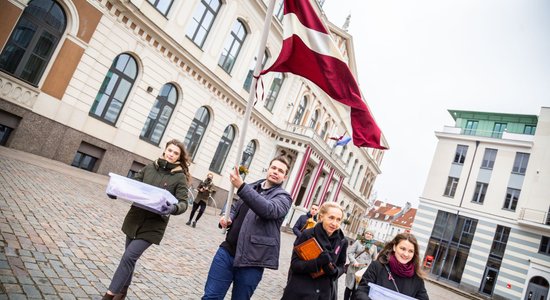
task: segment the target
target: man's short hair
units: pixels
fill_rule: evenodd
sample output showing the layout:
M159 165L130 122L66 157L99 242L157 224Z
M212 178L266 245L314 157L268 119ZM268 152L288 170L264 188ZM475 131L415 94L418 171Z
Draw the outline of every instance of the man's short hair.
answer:
M288 173L290 169L290 164L287 158L283 156L277 156L271 160L269 165L271 165L273 161L278 161L284 164L287 168L285 175L288 175Z

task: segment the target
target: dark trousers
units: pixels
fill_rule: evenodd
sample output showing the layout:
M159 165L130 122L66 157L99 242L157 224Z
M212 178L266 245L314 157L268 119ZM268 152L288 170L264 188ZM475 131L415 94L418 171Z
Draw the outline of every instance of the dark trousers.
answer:
M234 259L225 248L219 247L216 253L211 264L204 290L205 294L203 295L202 300L223 300L231 284L233 284L231 300L246 300L251 298L263 275L264 268L260 267L234 267L233 264Z
M200 219L204 212L206 208L206 204L205 201L199 201L199 203L194 203L192 208L190 216L189 221L192 221L195 213L200 206L200 209L196 218L195 221L196 223Z
M113 276L112 282L109 287L109 291L113 293L120 293L123 287L131 285L132 278L136 263L139 258L147 248L152 244L147 241L143 240L136 240L126 237L125 251L117 268Z

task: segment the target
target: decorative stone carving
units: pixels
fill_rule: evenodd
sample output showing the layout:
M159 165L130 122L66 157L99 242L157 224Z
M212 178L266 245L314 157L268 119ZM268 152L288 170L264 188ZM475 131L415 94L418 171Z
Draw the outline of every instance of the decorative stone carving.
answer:
M4 73L0 72L0 97L6 100L25 107L31 109L32 109L36 101L39 92L37 89L29 87L25 84L21 83Z

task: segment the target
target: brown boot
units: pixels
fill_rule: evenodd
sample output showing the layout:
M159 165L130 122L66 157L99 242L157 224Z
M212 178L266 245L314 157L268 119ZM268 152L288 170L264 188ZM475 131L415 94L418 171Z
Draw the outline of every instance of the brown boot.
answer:
M105 294L102 298L102 300L113 300L116 295L111 295L107 293L105 293Z
M120 293L116 294L113 299L114 300L124 300L126 297L129 286L124 286Z

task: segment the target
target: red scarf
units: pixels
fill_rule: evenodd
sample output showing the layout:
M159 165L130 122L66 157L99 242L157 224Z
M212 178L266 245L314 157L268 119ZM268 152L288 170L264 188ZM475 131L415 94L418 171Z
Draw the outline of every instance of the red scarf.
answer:
M400 277L403 277L410 278L414 276L415 272L414 264L412 260L409 263L405 264L400 263L395 256L396 255L390 255L389 264L390 270L396 275Z

